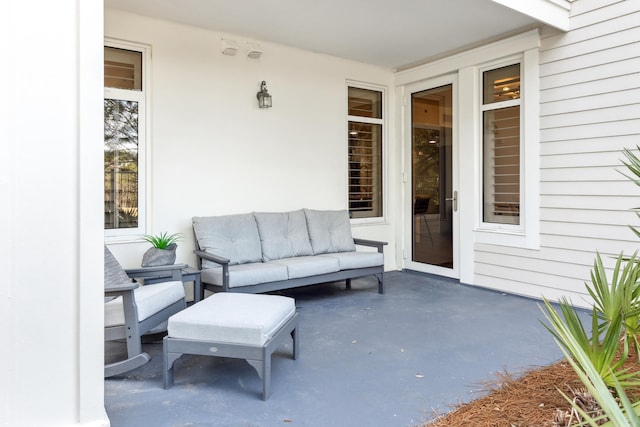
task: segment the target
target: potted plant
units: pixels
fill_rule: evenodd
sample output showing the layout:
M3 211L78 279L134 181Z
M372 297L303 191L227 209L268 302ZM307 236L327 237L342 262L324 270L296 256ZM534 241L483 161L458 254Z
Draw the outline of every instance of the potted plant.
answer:
M141 238L153 246L144 253L141 265L145 267L168 265L174 264L176 257L177 242L183 237L181 233L177 233L169 235L168 232L163 232L157 235L145 235Z

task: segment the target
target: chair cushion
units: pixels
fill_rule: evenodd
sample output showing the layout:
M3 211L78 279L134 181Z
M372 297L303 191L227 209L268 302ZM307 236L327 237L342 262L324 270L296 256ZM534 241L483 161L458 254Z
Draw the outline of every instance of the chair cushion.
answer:
M185 298L184 286L181 281L171 281L137 287L134 291L134 298L137 306L138 320L140 322L176 302ZM105 303L105 326L110 327L124 325L124 312L123 308L122 297L118 297Z
M259 234L254 214L236 214L223 216L199 217L193 217L193 227L199 247L205 252L224 257L230 260L230 265L262 261L262 253ZM211 261L203 260L202 268L213 268L219 265Z
M263 261L299 256L312 255L312 250L307 227L305 215L301 209L297 211L278 213L254 213L258 228L262 249L262 255Z
M374 252L340 252L342 253L337 253L321 255L320 257L332 258L337 260L339 263L340 270L354 269L361 268L380 266L384 265L384 257L382 253Z
M168 323L168 336L172 338L188 339L212 342L242 344L257 346L262 346L296 313L295 300L289 297L270 295L227 293L217 293L170 317Z
M314 254L319 254L341 252L348 252L356 250L351 231L351 226L347 210L329 211L325 211L304 209L312 247Z
M279 259L268 262L271 264L277 264L286 266L289 280L302 277L307 277L322 274L330 273L339 271L340 269L339 263L337 258L331 258L328 256L305 256Z
M105 288L126 283L131 283L132 279L129 277L116 259L106 245L104 247L104 284Z
M258 262L253 263L234 265L229 266L229 288L247 286L268 282L283 280L288 279L287 267L282 265ZM216 268L206 269L201 272L201 282L222 286L223 285L222 268L218 267Z

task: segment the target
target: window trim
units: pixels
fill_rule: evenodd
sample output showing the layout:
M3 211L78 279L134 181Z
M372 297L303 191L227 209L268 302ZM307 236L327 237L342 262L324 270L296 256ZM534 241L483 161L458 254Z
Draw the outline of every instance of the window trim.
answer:
M476 190L480 196L475 211L474 242L532 249L539 249L540 245L539 224L540 212L540 189L539 178L540 174L539 119L539 53L537 47L515 55L488 63L484 63L476 67L476 84L477 92L476 116L479 121L476 135L478 152L483 153L482 117L483 107L481 92L483 72L519 62L521 69L520 136L520 225L515 225L484 222L482 201L483 187L483 163L481 154L477 159L476 176L478 184Z
M381 201L382 203L381 216L356 218L351 218L352 225L357 225L378 224L386 222L388 205L387 201L388 173L387 175L388 149L388 116L387 87L382 85L352 80L347 80L345 86L345 113L346 119L343 135L345 135L346 159L347 176L346 187L347 209L349 206L349 199L348 170L349 166L348 157L348 127L350 121L372 124L379 124L382 126L381 137L381 170L382 188ZM353 116L348 114L349 87L380 92L382 97L381 101L382 105L382 119L377 119L358 116Z
M149 185L150 169L148 161L150 157L149 149L150 135L150 82L151 74L150 70L151 56L151 49L148 45L105 38L103 46L142 52L142 87L141 91L104 87L103 99L117 99L138 101L138 119L139 123L138 134L138 226L134 228L110 229L104 229L104 235L106 243L120 243L138 241L141 235L147 234L149 207ZM102 199L104 204L104 195Z

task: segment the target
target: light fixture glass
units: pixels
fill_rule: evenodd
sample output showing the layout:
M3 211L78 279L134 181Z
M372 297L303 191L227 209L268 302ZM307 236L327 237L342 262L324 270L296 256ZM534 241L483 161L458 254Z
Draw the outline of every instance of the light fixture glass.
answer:
M237 53L238 49L237 41L229 39L223 39L225 38L221 39L221 50L222 54L229 56L233 56Z
M252 59L259 59L261 56L263 52L261 46L256 42L247 42L247 56Z
M261 90L257 93L257 97L259 105L259 108L268 108L272 107L272 98L270 94L268 92L266 86L266 82L262 80L261 85Z

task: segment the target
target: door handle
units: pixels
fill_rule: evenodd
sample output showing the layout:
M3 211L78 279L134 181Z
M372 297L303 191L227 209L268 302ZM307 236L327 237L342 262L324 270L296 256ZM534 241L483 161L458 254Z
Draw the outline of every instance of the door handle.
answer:
M449 198L445 198L446 201L452 201L453 203L453 211L456 212L457 212L457 191L453 191L453 197Z

